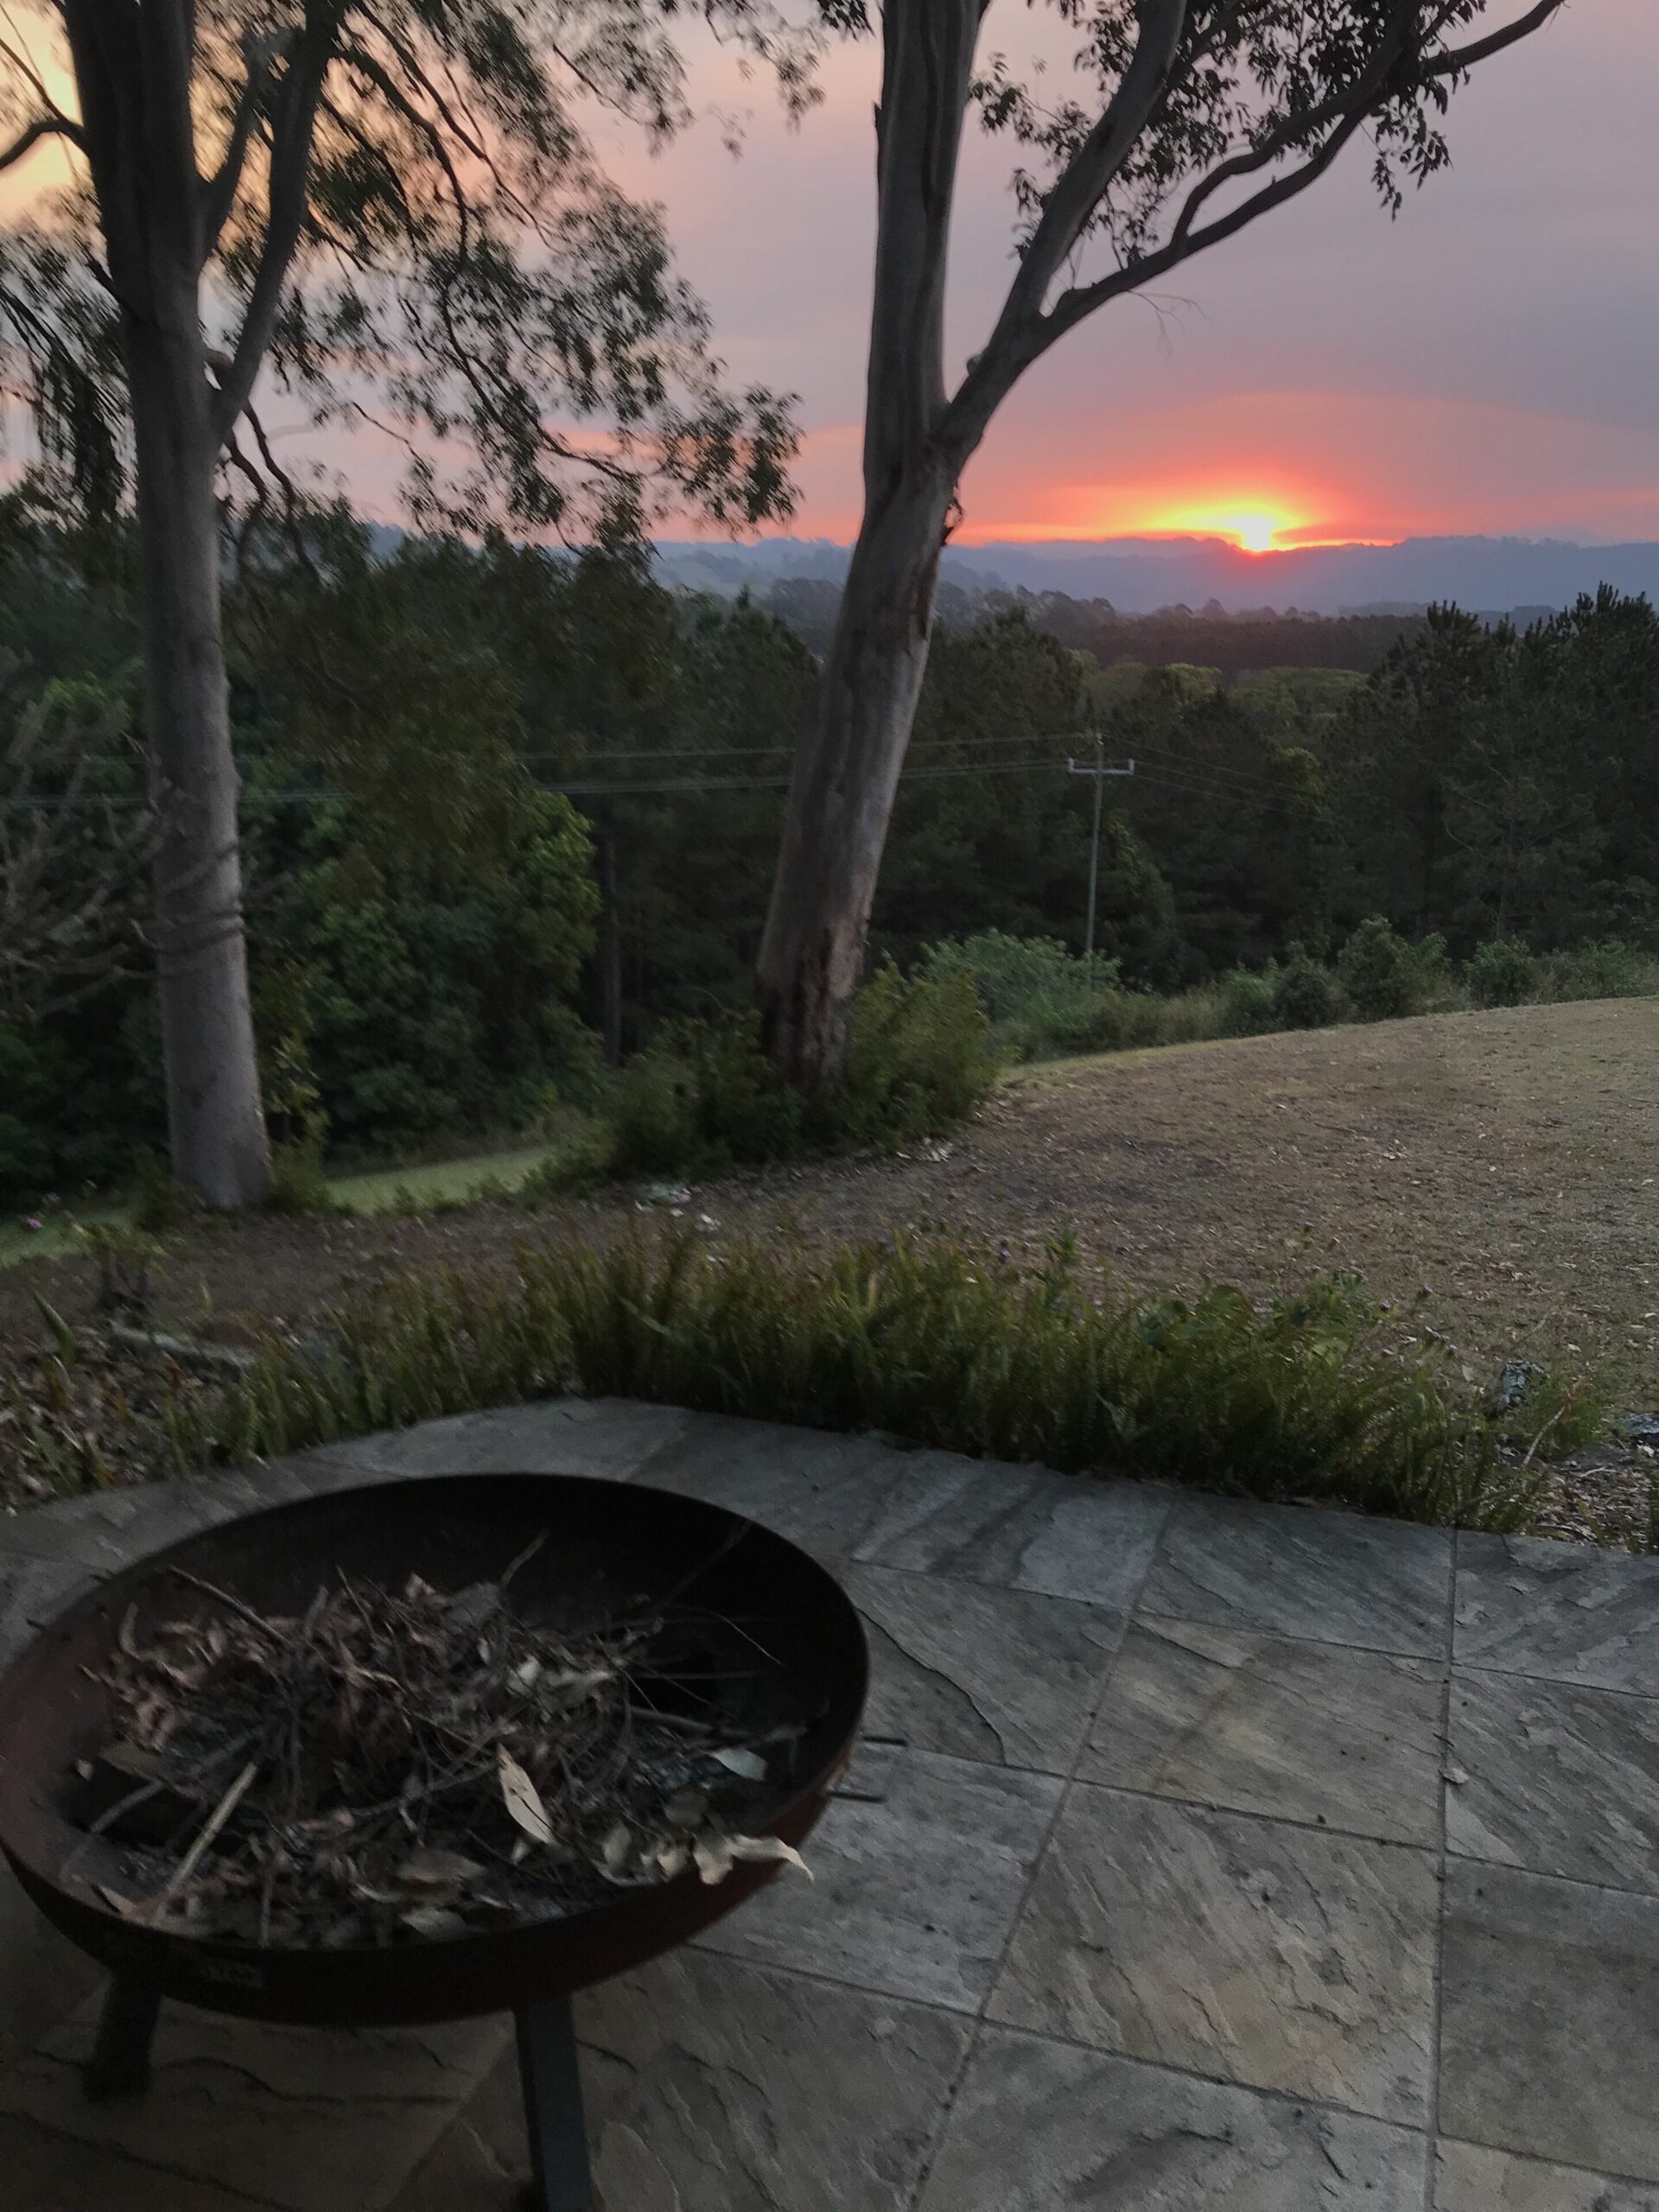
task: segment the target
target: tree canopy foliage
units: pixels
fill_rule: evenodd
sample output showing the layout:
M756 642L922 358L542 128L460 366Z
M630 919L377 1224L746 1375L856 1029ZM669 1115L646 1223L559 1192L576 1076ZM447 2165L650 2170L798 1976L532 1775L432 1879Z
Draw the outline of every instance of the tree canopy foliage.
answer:
M660 7L628 0L201 0L191 6L35 0L31 11L61 36L80 92L79 115L55 100L32 47L10 30L0 41L0 114L13 133L0 165L19 161L48 136L73 149L76 181L38 198L0 242L0 347L39 427L40 456L87 505L111 512L130 487L133 458L120 327L121 308L151 302L162 242L183 245L198 272L215 428L242 497L262 507L287 480L250 409L271 383L308 400L317 421L379 426L406 450L408 491L429 519L502 520L579 539L635 532L651 513L686 505L736 522L786 511L791 425L774 394L727 390L710 350L707 313L674 269L658 210L629 200L607 180L582 132L580 109L601 102L662 137L690 120L682 64ZM765 12L735 7L727 27L777 66L790 99L806 102L811 44Z

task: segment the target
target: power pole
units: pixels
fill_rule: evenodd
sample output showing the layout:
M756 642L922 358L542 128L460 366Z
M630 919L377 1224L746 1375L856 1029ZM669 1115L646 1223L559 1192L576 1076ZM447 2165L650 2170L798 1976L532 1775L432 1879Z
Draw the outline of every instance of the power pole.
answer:
M1092 763L1081 765L1073 758L1067 761L1070 774L1093 778L1092 826L1084 956L1086 960L1093 956L1096 925L1098 868L1103 784L1108 777L1133 777L1135 765L1132 759L1122 765L1106 766L1103 754L1103 738L1096 732L1095 739L1095 757Z

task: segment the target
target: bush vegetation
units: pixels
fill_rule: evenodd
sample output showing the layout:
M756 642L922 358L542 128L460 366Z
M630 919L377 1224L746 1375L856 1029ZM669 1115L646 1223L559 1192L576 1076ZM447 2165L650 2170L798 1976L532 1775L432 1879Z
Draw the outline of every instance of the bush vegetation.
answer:
M890 963L882 964L854 1003L846 1077L832 1092L810 1104L779 1078L762 1049L753 1014L732 1012L712 1020L677 1022L625 1066L582 1135L529 1179L520 1192L533 1202L610 1178L711 1175L739 1165L766 1164L818 1149L880 1149L948 1131L976 1110L995 1079L1000 1059L971 976L963 970L904 978Z
M1413 945L1375 916L1359 923L1331 963L1321 963L1299 946L1262 969L1233 969L1216 982L1162 995L1096 982L1114 963L1073 960L1056 944L1028 964L1008 957L995 934L932 948L924 972L971 975L993 1023L995 1042L1015 1061L1166 1046L1433 1012L1615 996L1659 996L1659 955L1612 941L1548 957L1535 957L1516 940L1492 940L1478 946L1458 972L1438 935ZM1022 998L1020 987L1029 977L1030 995Z
M405 1278L330 1317L327 1353L280 1341L216 1397L179 1397L168 1421L173 1462L185 1471L551 1393L617 1394L760 1418L889 1433L921 1444L1081 1472L1118 1472L1274 1498L1318 1498L1423 1520L1510 1529L1524 1524L1535 1477L1502 1452L1498 1431L1446 1356L1385 1340L1384 1313L1351 1277L1322 1277L1256 1307L1239 1289L1216 1285L1196 1300L1131 1297L1084 1272L1060 1244L1034 1268L988 1248L948 1241L842 1247L818 1255L753 1243L719 1255L685 1236L623 1240L604 1250L544 1243L522 1250L511 1281L474 1281L455 1273Z

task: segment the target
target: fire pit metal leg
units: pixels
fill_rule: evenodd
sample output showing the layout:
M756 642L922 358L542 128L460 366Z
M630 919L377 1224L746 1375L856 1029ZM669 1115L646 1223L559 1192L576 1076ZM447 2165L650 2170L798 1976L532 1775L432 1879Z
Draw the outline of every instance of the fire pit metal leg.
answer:
M592 2212L593 2190L575 2031L569 1997L565 1995L523 2006L517 2013L518 2044L525 2118L532 2158L534 2182L523 2201L527 2212Z
M82 2075L87 2096L97 2101L142 2094L149 2088L151 2042L159 2014L161 1993L151 1986L118 1976L111 1980L105 1994L94 2047Z

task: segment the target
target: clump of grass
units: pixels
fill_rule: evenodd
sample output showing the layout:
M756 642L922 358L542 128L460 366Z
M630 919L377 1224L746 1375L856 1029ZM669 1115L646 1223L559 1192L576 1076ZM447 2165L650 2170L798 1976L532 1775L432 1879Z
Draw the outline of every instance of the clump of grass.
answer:
M334 1316L326 1355L278 1344L210 1406L198 1400L176 1411L172 1445L183 1468L224 1463L568 1389L846 1430L879 1429L923 1444L1080 1472L1121 1473L1272 1498L1315 1499L1413 1518L1508 1529L1525 1525L1537 1478L1503 1455L1491 1425L1444 1357L1384 1344L1382 1311L1351 1277L1322 1277L1259 1306L1232 1286L1214 1286L1195 1300L1133 1298L1083 1270L1064 1245L1032 1269L990 1249L946 1240L844 1247L820 1255L754 1243L718 1255L693 1238L626 1239L602 1250L548 1243L524 1249L513 1283L481 1285L454 1274L406 1280Z

